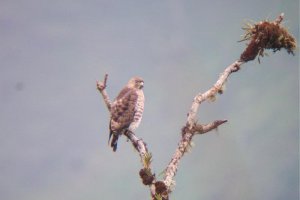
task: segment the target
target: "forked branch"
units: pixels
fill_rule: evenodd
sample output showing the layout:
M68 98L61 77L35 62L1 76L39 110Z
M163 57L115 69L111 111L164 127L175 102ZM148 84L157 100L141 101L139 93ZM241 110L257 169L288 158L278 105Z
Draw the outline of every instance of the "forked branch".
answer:
M195 122L197 121L196 116L198 112L199 107L201 103L207 100L210 100L215 98L217 94L223 93L223 88L228 78L231 73L236 72L240 69L240 66L245 62L237 61L232 64L226 68L212 88L211 88L203 94L199 93L199 94L195 96L189 111L186 124L182 129L182 137L174 154L170 162L165 170L164 182L170 194L173 185L175 185L174 177L177 171L179 162L180 160L191 145L192 138L196 133L203 134L215 129L219 126L228 120L217 120L211 123L204 125Z

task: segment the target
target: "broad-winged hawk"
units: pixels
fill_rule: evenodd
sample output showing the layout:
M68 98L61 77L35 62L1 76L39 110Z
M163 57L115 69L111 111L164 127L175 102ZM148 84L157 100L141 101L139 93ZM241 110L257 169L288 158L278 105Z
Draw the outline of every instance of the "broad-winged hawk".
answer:
M119 136L123 134L127 131L134 132L139 125L141 121L144 108L144 94L142 89L145 82L139 77L132 77L129 81L125 87L121 90L119 94L113 102L111 108L111 115L109 129L110 127L109 142L112 135L111 146L115 152L117 148L117 143Z

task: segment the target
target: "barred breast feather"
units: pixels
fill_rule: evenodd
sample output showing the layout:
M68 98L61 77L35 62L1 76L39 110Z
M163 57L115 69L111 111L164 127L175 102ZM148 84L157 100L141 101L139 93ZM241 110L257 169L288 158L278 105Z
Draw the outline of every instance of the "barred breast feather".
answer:
M142 90L137 90L136 93L137 93L137 97L134 110L134 115L133 120L130 124L129 128L127 129L133 132L135 131L135 130L139 125L141 121L143 112L144 110L144 95Z

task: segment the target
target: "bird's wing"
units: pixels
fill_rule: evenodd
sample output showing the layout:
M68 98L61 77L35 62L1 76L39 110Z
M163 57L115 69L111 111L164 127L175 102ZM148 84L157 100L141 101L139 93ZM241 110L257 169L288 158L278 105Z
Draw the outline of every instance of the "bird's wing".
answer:
M138 95L135 89L125 87L120 93L115 100L112 105L111 112L111 116L110 127L113 132L117 132L120 131L125 128L128 128L129 126L132 122L134 118L136 105L138 97Z

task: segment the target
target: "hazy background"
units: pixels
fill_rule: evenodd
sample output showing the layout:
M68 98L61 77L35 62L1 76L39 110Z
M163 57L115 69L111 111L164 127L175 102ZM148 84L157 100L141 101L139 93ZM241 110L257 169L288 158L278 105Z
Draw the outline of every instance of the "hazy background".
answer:
M0 200L82 200L149 199L149 189L141 184L138 172L140 168L139 157L124 137L120 138L118 151L114 154L107 144L109 114L96 87L96 80L102 80L105 73L109 74L107 91L113 99L131 76L138 75L144 78L146 102L143 121L136 134L145 140L154 157L153 166L157 175L165 168L179 141L181 127L185 124L186 114L195 95L208 89L214 84L222 70L238 58L246 44L237 42L243 33L241 27L246 20L274 19L282 12L286 13L284 23L299 42L299 0L241 0L193 1L173 0L131 1L37 0L0 0ZM243 65L242 70L230 76L225 93L214 103L205 103L200 107L199 120L204 123L217 119L229 119L228 123L220 127L217 132L195 137L192 152L183 158L176 178L177 185L170 199L209 200L280 200L284 199L295 200L299 198L299 48L294 57L283 51L262 59L260 64L256 61Z

